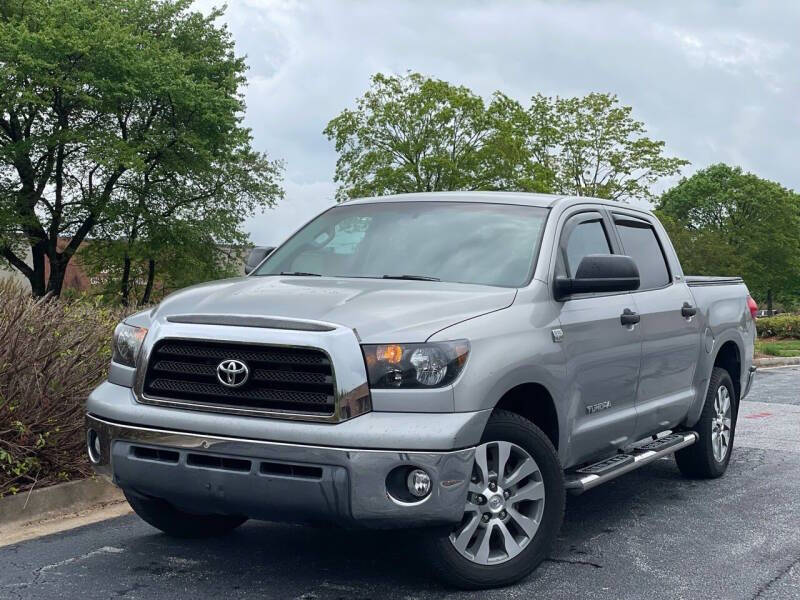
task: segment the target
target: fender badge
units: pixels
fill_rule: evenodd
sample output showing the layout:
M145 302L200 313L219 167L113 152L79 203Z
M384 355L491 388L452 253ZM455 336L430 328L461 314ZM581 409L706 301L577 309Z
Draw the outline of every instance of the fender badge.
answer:
M553 342L558 343L559 343L563 340L564 334L562 329L560 328L556 328L551 330Z
M611 401L605 401L597 404L586 406L586 410L588 414L593 414L607 409L611 407Z

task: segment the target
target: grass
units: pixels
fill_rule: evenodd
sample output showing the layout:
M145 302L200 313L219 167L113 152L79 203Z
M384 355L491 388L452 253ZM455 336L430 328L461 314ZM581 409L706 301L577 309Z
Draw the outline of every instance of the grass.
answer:
M795 357L800 356L800 339L761 338L756 340L755 345L756 354L768 356L787 357Z

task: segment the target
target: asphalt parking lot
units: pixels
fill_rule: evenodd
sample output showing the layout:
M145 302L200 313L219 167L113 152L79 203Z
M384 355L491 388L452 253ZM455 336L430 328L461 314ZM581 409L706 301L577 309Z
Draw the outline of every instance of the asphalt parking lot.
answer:
M683 480L671 459L664 459L581 496L569 498L564 527L552 555L533 576L511 588L473 594L446 590L433 579L418 553L413 533L351 532L252 522L220 540L178 541L167 538L130 515L0 549L0 597L27 599L71 598L293 598L307 600L339 599L520 598L587 598L630 599L649 598L800 599L800 367L759 371L753 392L741 410L734 455L727 476L713 481Z

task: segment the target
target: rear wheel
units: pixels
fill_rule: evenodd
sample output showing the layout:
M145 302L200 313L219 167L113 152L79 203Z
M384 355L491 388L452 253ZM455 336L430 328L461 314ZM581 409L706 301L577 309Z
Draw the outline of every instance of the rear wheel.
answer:
M712 372L705 402L700 418L692 429L698 433L698 442L675 453L675 459L680 470L686 477L701 478L715 478L724 474L729 463L733 446L736 422L735 389L730 376L726 370L715 366Z
M231 531L245 522L248 518L239 516L215 515L197 515L181 511L163 500L140 495L128 490L123 490L126 499L137 515L149 524L170 536L184 538L194 538L213 537L223 535Z
M462 520L454 529L433 534L429 541L429 554L439 576L449 583L461 588L478 589L508 585L531 573L546 556L562 524L565 498L563 472L555 450L547 436L531 422L514 413L498 410L492 415L484 433L482 442L476 449L475 460Z

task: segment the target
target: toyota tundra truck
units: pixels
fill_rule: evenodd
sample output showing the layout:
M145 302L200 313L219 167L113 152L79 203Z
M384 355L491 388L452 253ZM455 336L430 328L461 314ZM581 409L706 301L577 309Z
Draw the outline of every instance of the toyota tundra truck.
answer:
M121 488L134 511L145 521L171 536L213 536L227 533L250 519L375 528L417 528L434 571L449 583L466 589L506 585L531 573L546 556L562 524L566 493L580 493L670 454L686 477L721 477L731 458L739 405L752 384L756 306L741 278L685 276L665 230L653 214L626 204L588 198L515 193L449 192L389 196L348 201L324 211L272 251L256 249L244 276L197 285L172 294L155 307L126 318L115 330L109 377L88 397L86 423L88 457L96 470Z

